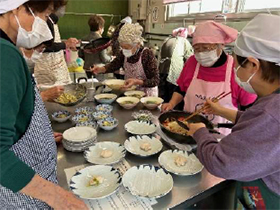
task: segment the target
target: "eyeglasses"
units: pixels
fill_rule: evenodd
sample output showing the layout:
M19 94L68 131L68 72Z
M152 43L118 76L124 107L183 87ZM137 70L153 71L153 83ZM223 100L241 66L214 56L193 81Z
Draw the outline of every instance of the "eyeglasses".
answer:
M202 47L195 47L193 48L195 53L203 52L207 52L218 49L219 48L215 45L207 47L200 46Z

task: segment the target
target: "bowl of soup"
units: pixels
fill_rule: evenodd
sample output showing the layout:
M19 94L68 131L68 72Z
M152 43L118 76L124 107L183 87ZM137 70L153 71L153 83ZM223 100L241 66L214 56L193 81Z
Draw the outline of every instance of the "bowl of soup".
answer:
M125 109L131 109L135 107L140 101L138 98L134 97L121 97L117 99L117 103L122 107Z

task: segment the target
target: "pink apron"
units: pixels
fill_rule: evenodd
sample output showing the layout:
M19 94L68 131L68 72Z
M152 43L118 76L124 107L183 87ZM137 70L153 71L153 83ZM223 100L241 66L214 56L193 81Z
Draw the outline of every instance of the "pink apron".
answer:
M146 76L142 63L142 53L148 48L144 48L142 52L141 53L139 60L135 63L133 64L128 62L126 56L124 62L125 76L125 80L130 78L134 78L142 80L146 80L147 79ZM157 87L148 88L142 87L138 87L137 90L140 90L145 92L146 96L158 96L158 87L156 86Z
M202 107L204 104L207 98L213 98L217 96L223 92L227 93L231 91L231 79L233 59L230 55L228 58L226 72L225 81L221 82L210 82L202 80L197 78L199 71L201 65L197 63L195 71L194 76L186 93L184 100L185 103L184 110L188 112L193 112ZM223 106L232 109L237 109L232 102L232 95L230 94L218 102ZM203 115L214 124L221 123L228 123L229 121L219 116L213 115ZM232 130L225 128L219 128L219 132L224 135L228 135Z

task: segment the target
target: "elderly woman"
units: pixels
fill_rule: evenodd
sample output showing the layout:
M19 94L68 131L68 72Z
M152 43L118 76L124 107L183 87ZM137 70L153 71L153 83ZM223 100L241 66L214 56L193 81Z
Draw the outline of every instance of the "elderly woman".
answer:
M208 21L198 25L193 35L193 43L194 55L188 59L180 76L177 81L178 87L168 104L163 104L162 109L164 111L172 110L177 104L183 100L185 101L184 110L188 112L193 112L198 109L203 105L207 98L212 98L217 96L223 92L227 93L232 92L228 96L222 99L221 103L229 108L236 109L240 106L245 106L254 102L256 98L256 95L248 93L238 86L234 78L234 62L232 56L226 54L223 50L223 46L234 41L237 36L237 31L234 29L219 23L212 21ZM214 123L224 123L229 122L225 119L214 115L206 115L207 118ZM219 131L224 134L228 134L231 130L224 128L219 129Z
M237 199L236 204L238 209L280 209L280 130L280 114L279 110L280 100L280 30L274 26L280 25L280 16L265 14L259 14L252 21L247 24L238 37L234 51L236 55L235 59L237 66L235 73L236 82L246 91L252 93L256 93L259 97L255 104L244 112L229 109L209 100L207 102L208 108L207 112L214 113L224 117L237 124L233 127L232 133L218 142L214 136L208 132L204 124L189 124L190 129L190 133L198 143L198 157L208 171L214 175L227 179L237 180Z
M17 47L19 47L31 49L45 41L52 39L51 33L46 23L48 16L53 10L64 4L63 0L6 0L0 3L0 61L1 65L0 90L0 161L1 168L0 173L0 209L51 209L51 207L57 209L87 209L86 205L71 193L63 189L57 185L56 168L57 151L53 133L50 124L44 105L23 57Z
M123 68L125 72L126 86L125 84L124 88L129 88L133 86L133 85L137 85L139 90L143 90L148 96L157 96L158 94L159 75L156 58L154 57L153 53L150 49L143 47L143 40L142 36L143 28L138 23L134 24L130 24L126 23L121 29L118 38L122 52L115 60L108 64L104 67L94 67L92 70L94 74L113 72L121 68Z

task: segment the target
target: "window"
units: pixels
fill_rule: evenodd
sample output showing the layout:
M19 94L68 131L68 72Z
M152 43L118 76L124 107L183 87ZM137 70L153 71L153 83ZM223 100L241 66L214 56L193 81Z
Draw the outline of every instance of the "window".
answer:
M207 12L218 12L216 11L221 12L222 10L223 0L205 0L201 2L201 8L200 12L202 13Z
M264 1L259 0L255 1L257 0L246 0L244 6L243 10L254 10L267 9L278 8L279 10L280 6L280 0L262 0Z
M185 2L181 3L175 3L173 7L173 14L174 16L178 16L188 14L189 2Z

